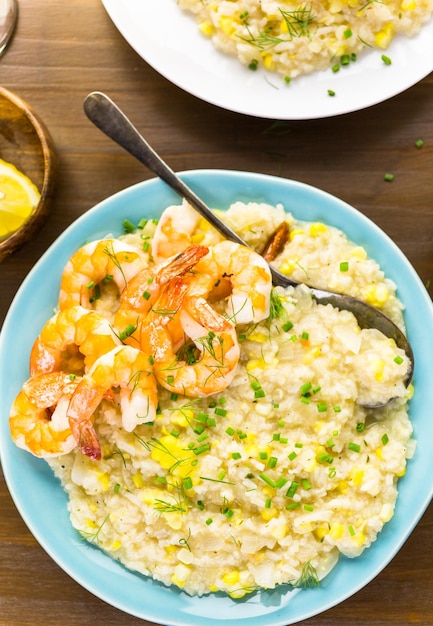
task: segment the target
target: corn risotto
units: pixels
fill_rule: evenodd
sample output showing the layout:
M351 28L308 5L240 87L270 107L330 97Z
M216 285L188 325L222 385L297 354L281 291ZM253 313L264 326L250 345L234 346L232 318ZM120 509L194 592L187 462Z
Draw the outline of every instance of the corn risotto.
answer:
M95 424L102 450L102 459L96 462L78 450L47 460L68 494L71 521L79 534L130 569L195 595L223 591L238 599L258 589L269 589L286 584L299 587L314 586L336 565L340 554L356 558L375 541L379 532L392 517L397 496L397 483L415 449L408 412L409 390L403 384L408 365L405 354L376 330L360 330L352 314L315 303L305 285L296 288L274 289L270 316L259 323L239 325L236 330L240 346L240 358L232 383L223 391L204 398L190 398L158 388L158 409L152 422L144 422L128 433L122 425L119 403L107 397L97 409ZM394 285L361 247L349 241L341 231L321 223L299 223L280 206L236 203L221 216L259 251L279 223L287 219L291 237L274 263L294 278L360 296L385 311L403 329L403 313ZM132 246L151 242L155 226L150 223L125 237ZM200 241L213 239L202 220L190 236ZM381 410L362 407L371 398L395 398ZM99 305L114 310L117 299Z
M425 22L431 19L433 8L433 0L390 0L383 2L376 0L314 0L301 3L281 0L176 0L179 7L194 14L201 34L210 38L215 47L224 52L235 56L250 69L255 70L260 66L277 73L287 82L300 75L332 67L334 72L355 61L358 55L369 49L385 51L395 36L411 36L417 33ZM384 62L392 62L386 57Z

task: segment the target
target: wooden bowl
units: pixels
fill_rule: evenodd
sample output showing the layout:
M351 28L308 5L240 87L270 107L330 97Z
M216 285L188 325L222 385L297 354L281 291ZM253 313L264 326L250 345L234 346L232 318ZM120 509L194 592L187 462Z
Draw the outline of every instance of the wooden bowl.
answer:
M56 164L56 158L51 138L43 123L24 100L0 86L0 158L13 164L31 179L40 191L41 196L38 204L23 225L6 239L0 243L0 261L30 240L35 233L42 225L48 215L53 195Z

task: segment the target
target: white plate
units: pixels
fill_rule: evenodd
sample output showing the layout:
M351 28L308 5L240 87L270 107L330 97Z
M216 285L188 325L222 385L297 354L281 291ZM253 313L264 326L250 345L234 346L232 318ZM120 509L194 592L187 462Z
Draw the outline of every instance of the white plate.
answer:
M367 51L355 62L335 73L329 70L298 78L287 85L276 75L260 70L254 72L245 67L235 58L217 51L209 40L198 32L194 16L180 10L176 5L176 0L102 0L104 6L119 31L137 53L163 76L186 91L208 102L236 112L265 118L290 120L323 118L362 109L390 98L417 83L433 70L433 20L426 24L418 35L412 38L397 36L385 54L393 60L391 65L385 65L381 58L383 52L376 50ZM334 97L328 96L328 88L336 92Z

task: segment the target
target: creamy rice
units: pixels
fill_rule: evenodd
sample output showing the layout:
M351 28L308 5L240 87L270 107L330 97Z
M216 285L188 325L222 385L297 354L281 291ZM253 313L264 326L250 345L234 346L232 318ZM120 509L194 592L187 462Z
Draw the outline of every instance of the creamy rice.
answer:
M390 0L383 2L376 0L313 0L301 3L279 0L177 0L179 7L194 14L197 20L198 28L203 35L208 36L219 50L237 56L242 63L254 70L259 66L278 73L287 81L301 74L331 67L335 70L356 60L356 56L368 49L385 50L396 35L412 36L432 17L433 0Z
M78 451L48 461L68 493L71 522L80 534L131 569L197 595L223 590L237 599L257 589L280 585L313 586L337 563L340 553L354 558L368 548L394 513L398 478L403 476L414 448L407 404L410 393L402 384L407 367L406 356L378 331L360 330L350 313L314 303L307 287L277 289L278 315L257 325L238 328L242 356L233 382L224 392L200 400L173 395L159 388L159 411L154 423L139 425L132 434L123 430L117 405L103 401L95 421L103 452L103 460L93 461ZM363 297L381 308L403 328L402 307L393 284L361 247L350 242L340 231L320 223L300 223L280 207L238 203L222 216L259 250L282 219L290 221L291 238L276 263L292 277ZM383 409L364 409L362 403L372 398L396 397ZM205 240L210 233L199 229L194 238Z

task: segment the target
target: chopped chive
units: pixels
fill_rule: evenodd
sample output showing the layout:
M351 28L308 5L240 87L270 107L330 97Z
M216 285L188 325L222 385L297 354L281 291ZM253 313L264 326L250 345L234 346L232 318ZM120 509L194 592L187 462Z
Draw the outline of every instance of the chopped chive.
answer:
M312 388L312 383L310 382L306 382L308 383L304 383L300 388L300 391L301 395L305 396L307 394L311 392Z
M178 438L180 434L180 432L176 430L172 430L170 433L173 437Z
M119 492L120 488L120 484L118 483L116 483L114 487L114 493L118 494L117 493Z
M174 376L170 375L167 378L167 383L171 385L174 383Z
M275 441L279 441L281 436L280 437L280 433L274 433L272 437L272 440Z
M232 452L232 459L237 460L241 459L242 454L238 452L234 452L233 454Z
M233 436L235 434L235 430L231 427L229 425L225 431L227 435Z
M123 229L126 234L131 233L135 231L135 226L130 220L126 219L123 222Z
M274 488L275 488L276 485L274 481L268 476L264 473L260 473L259 476L265 483Z
M282 327L283 331L287 332L291 330L293 327L293 323L289 321L288 321L283 324L282 323Z
M341 407L337 405L333 407L333 411L336 413L342 412L341 411Z
M349 28L347 28L343 33L343 35L345 39L349 39L352 35L352 30Z
M382 437L381 439L384 446L388 444L389 440L389 436L385 433Z
M265 502L265 508L270 508L272 503L272 499L271 498L267 498Z
M266 460L268 457L268 453L265 451L260 451L259 454L259 458L262 460Z
M422 138L416 140L415 145L418 148L422 148L424 146L424 142Z
M197 503L197 505L200 510L204 510L205 506L203 502L204 501L198 500Z
M328 89L327 92L330 97L334 97L336 94L336 92L334 90L330 89Z
M265 391L263 389L259 389L254 392L254 396L256 399L265 397Z
M353 442L349 442L348 444L348 448L352 451L359 453L361 448L360 445Z
M276 457L272 456L271 456L268 461L267 465L271 468L275 468L277 464L278 460Z
M390 173L385 173L384 178L384 180L388 182L392 182L394 179L394 174Z
M327 403L322 401L323 402L318 402L317 407L318 412L326 412L328 408Z
M227 508L224 509L223 513L228 519L232 517L233 517L234 513L232 509L227 507Z
M401 356L397 356L394 358L394 362L399 365L403 363L404 359Z
M151 296L151 293L147 290L143 292L142 296L145 300L149 300Z
M381 57L381 58L385 65L391 65L392 63L391 58L384 54Z
M311 484L308 479L302 479L301 481L303 489L308 491L309 490L312 488Z
M292 481L286 493L286 497L291 498L294 496L299 486L299 483L296 481Z
M288 481L288 479L282 476L275 482L276 488L280 489L286 485Z
M297 453L293 451L288 455L288 459L291 461L292 461L297 457Z
M208 526L212 524L213 523L213 519L212 518L208 518L205 522Z
M288 438L286 437L281 437L280 435L279 442L282 444L287 444L288 442Z
M205 443L207 444L203 444L203 445L193 449L194 454L198 456L199 455L209 450L210 450L210 443Z
M348 530L351 536L354 536L355 535L355 531L353 527L354 526L349 525L348 528Z
M305 341L308 341L309 337L309 333L305 331L303 331L301 335L301 339Z
M223 470L221 470L218 475L218 477L217 477L219 481L225 480L224 479L226 475L226 472Z
M313 505L305 504L304 505L303 509L310 512L314 511L314 507Z
M287 505L285 506L286 510L291 510L300 507L301 503L299 502L294 502Z
M227 410L219 407L216 407L214 413L219 416L224 417L227 415Z
M189 489L191 489L193 485L191 477L188 476L183 479L183 487L188 490Z
M137 226L137 228L142 229L145 227L148 222L148 219L146 218L141 218L138 223Z
M209 437L209 434L205 432L204 432L198 436L197 439L198 442L201 442L205 440Z
M206 422L207 426L211 427L215 427L216 426L216 422L215 418L211 417L209 417Z
M365 423L361 422L359 422L358 424L357 422L356 428L357 432L363 432L365 428Z
M340 272L347 272L349 269L349 265L348 261L343 261L342 263L341 261L339 268L340 268Z
M341 64L342 66L346 66L350 64L350 55L346 54L344 54L343 56L342 54L340 61L341 59Z
M298 442L299 443L295 443L294 446L294 447L299 448L303 448L303 444Z
M340 69L340 65L337 63L338 64L334 64L331 69L333 73L337 73Z

